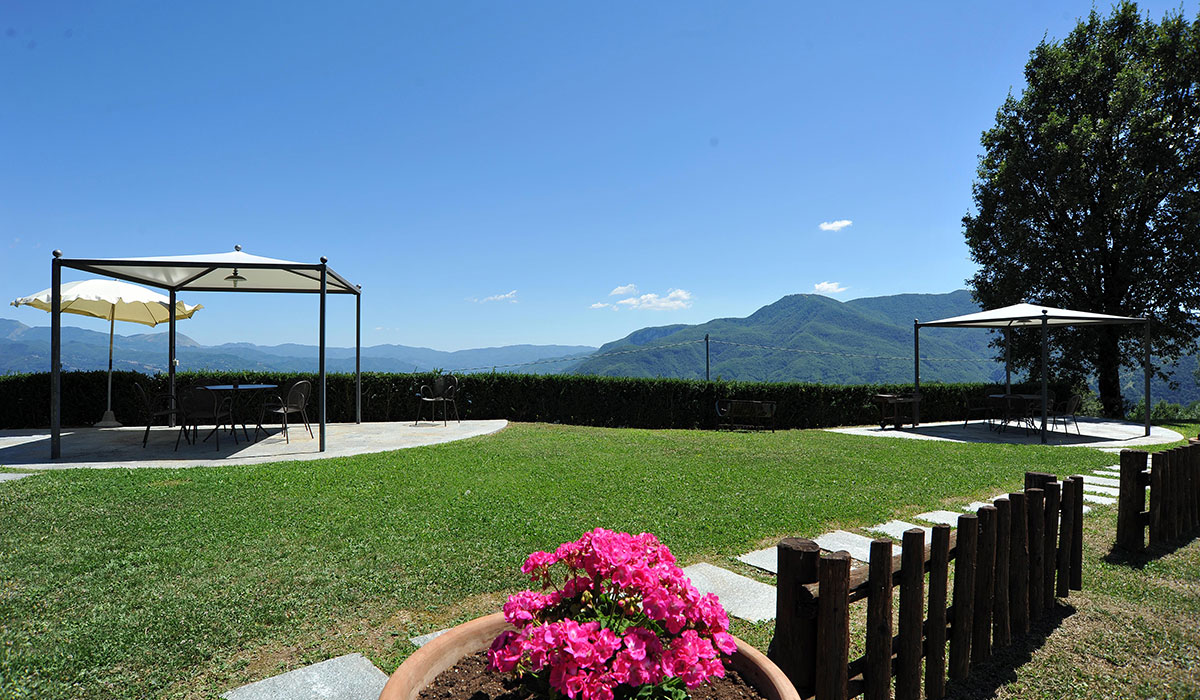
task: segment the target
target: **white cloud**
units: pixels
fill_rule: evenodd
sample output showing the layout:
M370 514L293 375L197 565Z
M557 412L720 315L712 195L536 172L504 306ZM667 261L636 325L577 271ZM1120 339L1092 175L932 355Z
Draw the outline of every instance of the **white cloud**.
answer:
M692 305L692 294L686 290L680 289L671 289L665 297L654 293L645 294L620 300L618 304L626 305L631 308L661 311L680 310L688 308Z
M819 230L837 232L852 225L852 221L848 219L839 220L830 222L823 222L819 224Z
M814 293L819 294L835 294L845 291L848 288L836 282L823 281L814 285Z
M636 285L632 283L629 284L622 285L615 288L610 292L609 296L620 296L633 295L639 293Z
M596 302L591 305L590 308L597 309L610 307L611 305L609 303L601 302Z
M517 297L517 290L513 290L504 294L499 294L483 298L482 300L478 300L478 303L484 303L496 301L507 301L510 303L518 303ZM470 301L476 301L473 297Z

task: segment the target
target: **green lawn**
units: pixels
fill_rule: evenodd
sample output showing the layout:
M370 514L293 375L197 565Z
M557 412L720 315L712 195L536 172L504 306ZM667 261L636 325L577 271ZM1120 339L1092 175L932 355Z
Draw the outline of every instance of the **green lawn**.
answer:
M524 586L517 568L527 552L554 546L596 526L656 533L684 564L705 560L729 566L730 557L790 535L813 536L835 527L863 526L1020 488L1026 469L1066 475L1116 462L1114 457L1085 448L985 445L857 437L810 430L761 434L625 430L518 424L492 436L439 446L316 462L176 470L82 470L47 472L0 488L0 697L79 698L207 697L287 669L353 651L362 651L388 672L413 650L406 638L496 609L506 593ZM764 647L771 626L738 624L733 631ZM1184 571L1197 578L1194 558Z

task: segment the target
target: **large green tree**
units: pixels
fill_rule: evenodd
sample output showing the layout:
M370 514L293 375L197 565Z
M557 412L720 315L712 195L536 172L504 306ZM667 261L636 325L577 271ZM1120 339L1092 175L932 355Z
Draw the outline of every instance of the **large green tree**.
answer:
M964 217L965 236L979 272L968 282L977 301L986 309L1025 301L1107 314L1153 317L1151 352L1166 364L1196 349L1200 306L1200 16L1190 23L1182 14L1167 14L1160 23L1140 15L1135 4L1125 2L1104 18L1093 11L1062 41L1045 40L1033 50L1025 70L1026 86L1018 99L1010 94L998 111L995 126L982 135L983 153L974 187L975 212ZM1053 330L1051 370L1061 379L1095 376L1106 415L1119 415L1122 410L1120 367L1140 365L1142 330L1134 325ZM1013 364L1036 372L1040 366L1039 333L1013 333Z

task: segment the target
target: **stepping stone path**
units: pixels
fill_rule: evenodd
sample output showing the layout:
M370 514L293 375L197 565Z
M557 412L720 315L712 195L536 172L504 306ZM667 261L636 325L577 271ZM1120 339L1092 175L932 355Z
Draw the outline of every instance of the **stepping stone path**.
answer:
M0 473L0 482L9 481L14 481L26 477L33 475L30 473Z
M387 675L359 653L352 653L291 671L228 691L221 696L227 700L289 700L293 698L319 698L323 700L376 700L387 681Z
M1119 465L1112 465L1096 471L1091 475L1084 475L1084 500L1101 505L1111 505L1117 502ZM847 531L838 530L813 538L823 550L831 551L846 550L854 559L864 562L868 561L871 538ZM750 552L737 557L739 561L777 575L777 549L772 547ZM905 531L917 527L925 531L928 541L931 528L899 520L893 520L865 529L870 532L879 533L900 541ZM956 527L961 512L938 510L916 515L916 519L926 522ZM977 501L963 507L963 511L974 512L990 502ZM730 591L715 585L711 592L716 592L723 602ZM990 498L991 503L1002 498L1007 498L1008 494L1001 494ZM771 608L766 619L773 619L775 609ZM742 617L727 606L727 611L733 616ZM1082 509L1085 514L1092 509L1085 504ZM713 569L711 565L701 565ZM757 586L764 585L752 581Z

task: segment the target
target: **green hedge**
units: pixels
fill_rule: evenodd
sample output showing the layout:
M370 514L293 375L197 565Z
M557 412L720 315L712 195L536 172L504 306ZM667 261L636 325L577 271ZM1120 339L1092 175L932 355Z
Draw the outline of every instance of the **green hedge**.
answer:
M494 373L462 376L457 404L462 419L496 419L616 427L663 428L715 428L715 401L723 397L778 401L776 428L808 428L869 424L878 421L879 413L873 394L911 391L911 385L870 385L848 386L801 383L713 382L689 380ZM417 389L431 380L433 374L363 373L363 420L372 422L413 420L418 410ZM49 373L0 376L0 428L46 428L49 424ZM63 373L63 426L87 426L99 420L105 405L106 375L104 371ZM1003 390L998 384L934 384L922 386L921 416L925 422L963 418L963 395L981 396ZM133 383L140 382L153 392L166 391L167 375L149 376L134 372L113 372L113 406L118 419L135 426L143 415ZM312 374L285 373L190 372L177 374L177 386L202 383L265 383L285 385L300 379L316 379ZM354 375L333 373L327 377L329 422L353 422L355 406ZM1052 386L1059 398L1069 395L1070 386ZM1037 392L1031 385L1020 385L1013 390Z

